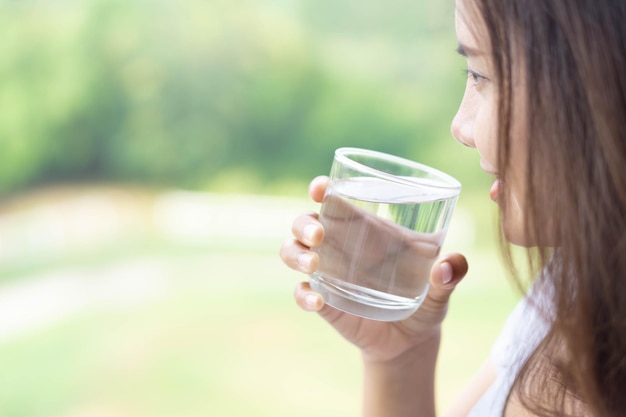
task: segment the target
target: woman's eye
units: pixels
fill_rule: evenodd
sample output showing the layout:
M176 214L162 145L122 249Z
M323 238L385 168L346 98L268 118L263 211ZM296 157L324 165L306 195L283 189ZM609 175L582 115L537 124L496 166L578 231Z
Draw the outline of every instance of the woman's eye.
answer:
M471 78L474 83L474 86L476 86L486 79L487 78L483 76L475 71L471 69L466 70L468 78Z

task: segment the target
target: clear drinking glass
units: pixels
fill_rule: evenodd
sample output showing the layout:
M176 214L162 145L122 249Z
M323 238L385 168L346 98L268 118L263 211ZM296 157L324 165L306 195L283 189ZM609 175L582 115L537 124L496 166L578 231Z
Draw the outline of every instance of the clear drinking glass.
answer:
M318 218L326 230L323 244L316 250L320 257L319 269L309 277L312 288L323 296L327 304L346 312L368 318L383 321L397 321L408 317L420 306L427 292L431 267L438 256L462 185L452 177L433 168L401 158L375 151L353 148L336 149L328 186Z

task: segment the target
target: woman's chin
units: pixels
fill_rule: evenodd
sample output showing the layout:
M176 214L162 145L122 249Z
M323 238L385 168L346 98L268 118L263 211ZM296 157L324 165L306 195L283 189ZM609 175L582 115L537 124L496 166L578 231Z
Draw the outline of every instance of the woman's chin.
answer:
M503 231L505 239L510 243L516 246L525 247L531 247L536 246L536 242L534 242L525 234L524 229L520 221L508 221L507 222L505 218L503 225Z

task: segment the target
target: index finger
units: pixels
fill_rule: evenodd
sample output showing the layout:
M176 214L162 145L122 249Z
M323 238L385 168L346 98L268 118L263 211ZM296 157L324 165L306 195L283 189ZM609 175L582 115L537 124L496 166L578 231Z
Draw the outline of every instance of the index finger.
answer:
M312 180L309 186L309 195L314 201L319 203L323 201L324 195L330 179L326 176L318 176Z

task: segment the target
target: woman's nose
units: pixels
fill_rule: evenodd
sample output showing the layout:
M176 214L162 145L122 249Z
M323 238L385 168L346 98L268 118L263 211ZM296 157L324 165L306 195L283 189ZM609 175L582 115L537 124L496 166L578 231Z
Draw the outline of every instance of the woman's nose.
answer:
M457 113L454 118L451 125L451 130L452 134L456 140L465 146L470 147L475 147L475 144L473 136L473 119L470 115L463 111L463 104Z

